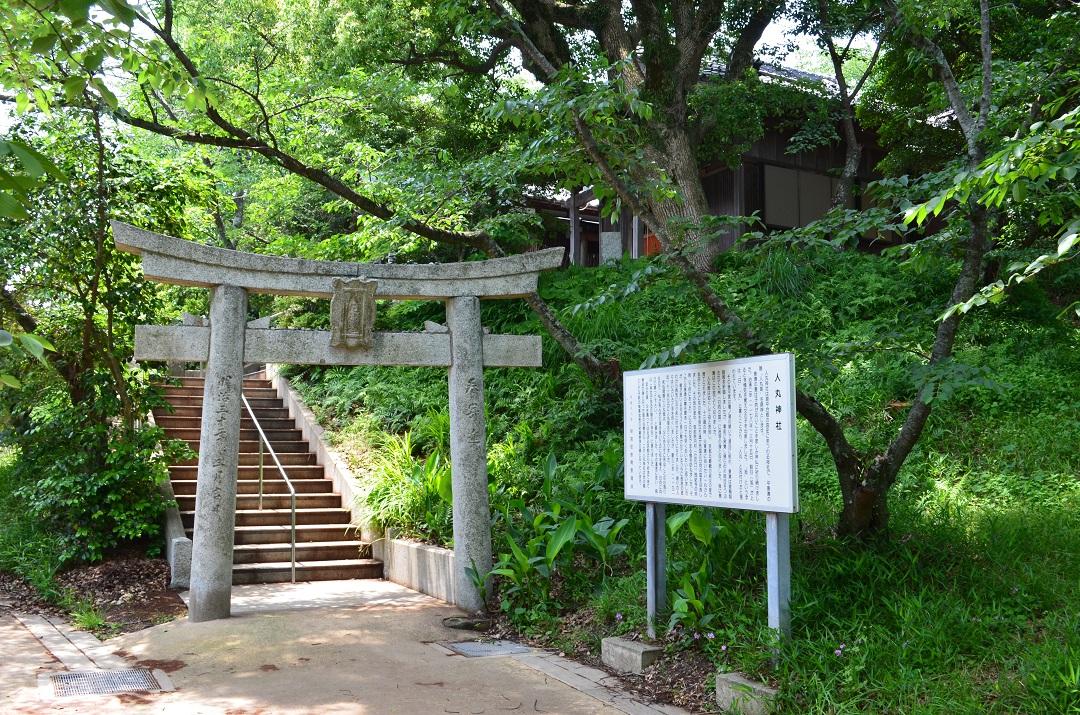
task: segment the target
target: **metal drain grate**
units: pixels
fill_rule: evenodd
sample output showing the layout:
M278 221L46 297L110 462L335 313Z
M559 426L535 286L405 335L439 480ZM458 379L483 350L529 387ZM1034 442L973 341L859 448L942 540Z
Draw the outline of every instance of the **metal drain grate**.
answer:
M468 657L481 657L504 656L531 652L530 648L508 640L496 640L494 641L468 641L446 642L441 645L461 655Z
M151 671L139 668L132 669L89 671L75 671L50 674L49 679L54 697L62 697L86 695L98 695L131 692L162 691L162 686Z

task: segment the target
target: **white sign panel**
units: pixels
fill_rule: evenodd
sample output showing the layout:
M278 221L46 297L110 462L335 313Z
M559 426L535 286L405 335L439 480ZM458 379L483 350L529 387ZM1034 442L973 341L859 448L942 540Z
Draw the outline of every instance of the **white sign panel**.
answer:
M794 357L788 353L709 363L624 372L624 424L625 498L640 501L698 505L790 513L798 510L795 416Z

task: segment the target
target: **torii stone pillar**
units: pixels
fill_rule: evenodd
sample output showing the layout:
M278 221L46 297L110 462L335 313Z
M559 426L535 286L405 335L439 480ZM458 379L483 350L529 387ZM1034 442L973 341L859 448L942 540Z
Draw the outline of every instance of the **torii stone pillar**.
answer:
M263 363L334 365L399 365L449 368L455 571L455 603L470 612L482 608L484 597L466 570L487 574L492 564L483 391L483 368L542 366L542 343L539 335L488 335L481 329L479 299L523 298L536 291L539 272L561 266L564 250L552 249L487 260L447 264L368 264L306 260L251 254L206 246L112 222L117 248L141 255L144 277L166 283L211 288L214 293L210 326L136 326L135 359L207 363L191 573L190 619L197 621L229 617L243 363ZM366 295L346 295L337 312L344 321L356 320L359 325L334 326L335 331L275 330L243 325L247 292L331 298L352 286ZM448 328L445 333L373 332L369 327L375 300L438 300L446 304Z
M244 349L246 327L247 293L243 288L231 285L219 285L211 290L209 355L206 363L197 483L190 583L189 619L196 622L230 617L238 457L241 419Z
M483 336L478 298L469 296L451 298L447 303L447 324L450 335L451 364L449 371L449 392L451 471L453 495L454 585L458 605L467 611L481 611L484 605L484 595L478 591L467 571L470 567L478 574L486 574L492 568L491 525L488 492L486 434L483 381Z

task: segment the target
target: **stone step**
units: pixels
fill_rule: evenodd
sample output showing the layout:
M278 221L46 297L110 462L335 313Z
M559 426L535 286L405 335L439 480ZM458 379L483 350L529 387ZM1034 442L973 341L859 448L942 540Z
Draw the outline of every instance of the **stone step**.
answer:
M350 540L356 536L356 527L350 524L305 524L296 526L296 543L304 543L320 541L333 541ZM290 543L291 529L289 525L265 525L263 526L236 526L234 544ZM190 538L193 529L188 528L184 530Z
M341 508L341 493L333 492L324 493L297 494L297 509L334 508ZM290 498L288 494L266 494L264 481L264 494L262 500L262 509L290 509ZM237 496L237 509L246 510L259 510L259 498L257 494L245 494ZM188 495L176 495L176 500L181 511L193 511L195 507L195 494Z
M367 558L371 546L356 539L357 528L350 524L351 512L342 506L341 498L315 457L268 380L244 380L244 392L260 426L284 466L296 493L295 528L290 524L294 514L287 484L267 454L263 453L263 480L259 482L260 435L246 410L242 412L234 537L234 584L283 582L292 579L292 539L295 532L296 581L383 577L383 563ZM202 378L183 378L178 385L165 386L165 395L171 407L155 410L155 419L169 438L182 440L197 453L201 436L203 397ZM170 476L186 533L191 537L195 516L198 464L197 459L170 466Z
M383 563L373 559L346 559L340 560L298 562L296 566L296 581L334 580L364 578L378 579L383 577ZM233 565L233 583L237 585L244 584L281 582L290 580L291 563L283 562Z
M276 509L268 508L262 509L240 509L236 511L235 522L236 526L286 526L291 524L291 509L287 508ZM338 506L329 508L300 508L299 503L296 512L296 520L297 526L306 525L341 524L349 521L351 515L349 511ZM180 514L185 528L190 528L194 522L195 516L195 511L185 511Z
M179 400L190 398L202 398L204 393L202 386L181 386L179 387L169 386L164 387L164 395L168 401ZM275 389L263 387L249 387L245 386L243 391L245 396L250 400L255 399L278 399L278 395Z
M192 417L201 419L202 411L202 405L195 406L181 405L172 405L171 411L165 408L154 410L155 421L169 417ZM267 408L253 408L256 418L261 421L265 419L289 419L288 408L279 406ZM242 419L248 419L245 410L242 414Z
M257 415L259 409L279 409L283 408L283 401L279 398L275 397L273 398L249 398L248 402ZM203 399L201 395L198 396L174 396L167 401L175 408L184 407L196 407L202 409ZM246 412L241 406L241 413Z
M285 429L270 429L266 425L262 425L265 436L271 443L301 441L303 436L301 430L291 426ZM189 441L196 441L200 440L201 427L189 428L166 427L165 431L168 438ZM245 441L255 441L259 439L259 434L250 421L247 428L241 423L240 440Z
M272 381L261 378L244 378L243 383L245 388L249 387L260 388L268 388L272 387ZM202 387L205 381L203 377L182 377L178 378L170 378L170 380L179 380L180 385L185 386L195 386Z
M334 492L331 480L319 478L317 479L293 479L292 484L298 494L326 494ZM173 480L171 483L176 496L187 496L196 494L196 480ZM286 495L290 493L283 480L264 480L263 489L263 494ZM247 495L258 495L259 485L258 480L237 480L237 493Z
M357 540L338 541L298 543L296 549L296 557L298 561L317 561L351 559L361 558L364 552L369 552L370 544ZM291 544L285 544L247 544L234 546L234 564L278 562L289 562L291 557Z
M316 479L324 477L324 466L315 464L307 464L287 465L283 462L286 472L290 479ZM193 480L197 479L197 465L175 465L170 467L170 475L172 479ZM253 465L243 465L238 468L238 478L242 480L258 480L258 469L257 463ZM264 480L280 480L281 478L275 466L267 459L264 468ZM303 455L281 455L281 457L302 457Z
M310 452L300 453L280 452L277 456L282 465L286 467L297 465L312 465L316 464L316 456ZM239 454L239 464L245 466L259 465L259 456L257 451L251 453L243 453ZM177 462L177 465L184 466L188 466L197 465L198 461L196 457L195 459L185 461ZM268 456L264 454L264 463L272 464L272 460L269 460Z
M307 441L297 441L293 440L285 441L275 441L271 440L271 445L276 453L280 456L285 453L308 453L309 447ZM260 442L257 440L247 440L241 439L239 443L239 449L241 456L246 454L253 455L257 463ZM186 439L181 441L186 442L190 448L197 452L200 451L199 446L199 440Z
M167 431L173 429L192 429L197 430L201 429L201 415L184 416L164 414L160 416L155 415L155 421L158 426L163 428ZM265 430L285 430L296 429L294 420L289 418L264 418L257 415L260 425ZM249 417L243 416L241 422L241 429L254 429L254 423Z

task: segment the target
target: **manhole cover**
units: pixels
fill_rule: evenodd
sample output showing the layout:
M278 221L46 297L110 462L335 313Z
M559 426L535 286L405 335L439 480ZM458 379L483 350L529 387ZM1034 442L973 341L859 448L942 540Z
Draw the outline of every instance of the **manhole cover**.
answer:
M155 692L172 689L170 684L162 685L156 673L145 669L135 668L133 669L86 671L74 671L49 674L47 678L49 695L56 697L111 694L129 692Z
M508 640L498 640L494 641L474 641L452 642L445 643L444 646L453 651L467 657L480 657L503 656L530 652L530 648Z

